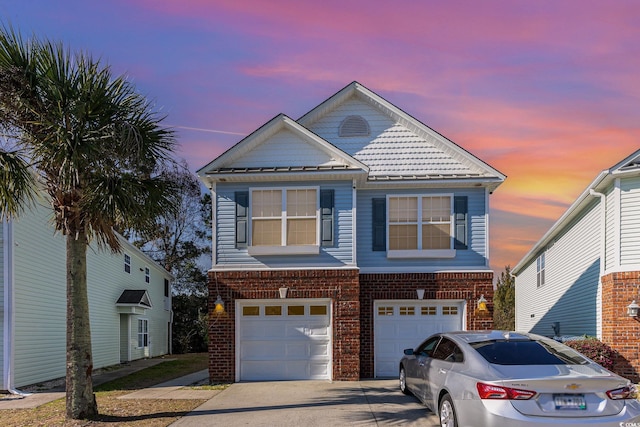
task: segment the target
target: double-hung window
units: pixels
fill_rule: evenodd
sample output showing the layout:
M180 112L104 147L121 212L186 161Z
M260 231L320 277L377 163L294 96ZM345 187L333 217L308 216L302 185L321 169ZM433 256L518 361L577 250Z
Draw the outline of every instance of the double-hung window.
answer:
M449 195L394 195L388 197L388 219L387 224L388 230L387 257L392 258L423 257L452 257L456 255L453 246L453 197Z
M253 255L303 254L319 254L319 234L320 230L319 213L319 191L317 187L296 187L294 188L286 188L252 189L250 193L250 206L251 224L249 253Z
M128 254L124 254L124 270L125 272L130 274L131 272L131 259L129 255Z
M148 320L146 319L138 319L138 348L141 348L148 347L148 337L149 339L148 330Z

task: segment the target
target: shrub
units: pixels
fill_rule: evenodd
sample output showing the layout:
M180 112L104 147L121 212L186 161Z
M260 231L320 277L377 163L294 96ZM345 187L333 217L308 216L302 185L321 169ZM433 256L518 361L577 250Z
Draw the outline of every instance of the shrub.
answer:
M594 337L585 337L580 339L575 339L564 342L564 344L576 350L585 356L609 370L613 368L615 352L611 347Z

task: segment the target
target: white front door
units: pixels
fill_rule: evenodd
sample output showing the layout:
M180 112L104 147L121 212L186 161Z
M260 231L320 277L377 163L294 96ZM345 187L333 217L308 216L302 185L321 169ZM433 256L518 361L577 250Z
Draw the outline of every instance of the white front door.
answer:
M415 348L430 335L437 332L461 330L465 327L463 321L464 301L432 300L379 300L374 302L374 355L375 377L398 377L399 362L403 355L403 350L407 348Z
M239 381L331 379L332 344L331 335L331 301L327 299L316 300L306 299L280 299L276 300L236 300L236 361L239 368L235 378Z

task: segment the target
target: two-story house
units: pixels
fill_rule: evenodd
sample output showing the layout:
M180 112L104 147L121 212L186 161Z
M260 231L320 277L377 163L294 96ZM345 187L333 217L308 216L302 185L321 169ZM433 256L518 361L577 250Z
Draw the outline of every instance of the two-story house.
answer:
M567 210L518 263L511 272L516 276L515 294L516 329L550 336L596 336L618 352L613 366L616 372L637 382L640 378L640 324L634 305L640 302L640 149L611 167L600 172Z
M477 309L479 301L491 303L493 274L489 266L489 196L504 180L506 176L357 82L353 82L295 121L283 114L275 117L198 171L200 178L211 191L213 203L213 266L209 273L210 317L210 378L217 381L307 379L356 380L360 378L396 376L403 348L413 347L436 330L485 329L492 326L491 314Z
M56 233L50 222L51 214L47 200L43 198L16 220L0 221L0 390L9 390L64 377L66 373L66 254L65 237ZM123 253L116 254L101 250L93 243L87 250L87 279L93 363L95 369L116 365L128 361L170 353L172 316L171 309L171 274L123 238L119 237Z

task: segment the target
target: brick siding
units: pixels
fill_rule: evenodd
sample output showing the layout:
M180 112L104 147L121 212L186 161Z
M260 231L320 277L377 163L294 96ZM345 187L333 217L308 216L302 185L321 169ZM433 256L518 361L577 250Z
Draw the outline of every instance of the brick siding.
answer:
M359 380L360 321L358 270L352 270L289 270L209 272L209 313L213 312L215 298L220 295L225 303L225 315L221 316L211 314L209 322L209 372L211 381L235 382L235 299L279 299L279 288L288 287L287 298L326 298L332 300L333 324L333 365L332 380Z
M627 317L627 306L634 300L638 301L640 282L640 271L626 272L613 273L602 277L602 341L618 352L614 362L613 371L637 383L640 379L640 321L636 318Z
M375 300L404 300L417 299L417 289L425 289L424 299L443 299L466 300L468 308L466 322L468 330L493 329L492 307L493 295L493 273L400 273L396 274L360 274L360 281L361 355L360 360L361 378L374 378L374 356L373 305ZM474 310L477 301L483 294L488 301L489 313L481 314Z
M333 380L355 380L373 377L373 301L380 299L417 299L416 289L425 289L424 299L449 299L466 300L468 308L475 308L476 302L483 293L489 304L489 313L479 314L473 309L468 309L466 321L467 330L492 329L493 273L418 273L396 274L360 274L355 270L285 270L209 272L209 374L212 382L235 382L235 299L279 299L279 288L288 287L287 298L328 298L332 300L333 348ZM226 312L223 316L214 314L214 302L219 294L224 299Z

